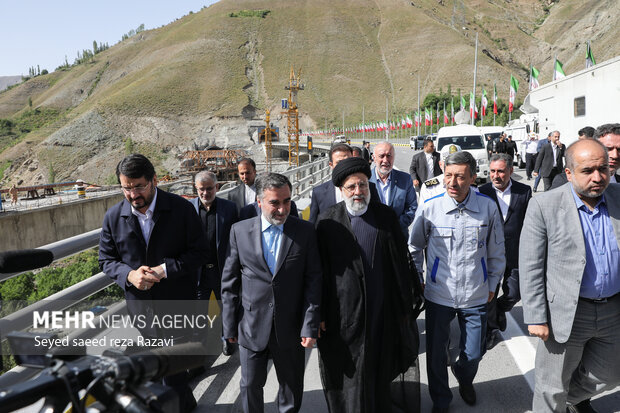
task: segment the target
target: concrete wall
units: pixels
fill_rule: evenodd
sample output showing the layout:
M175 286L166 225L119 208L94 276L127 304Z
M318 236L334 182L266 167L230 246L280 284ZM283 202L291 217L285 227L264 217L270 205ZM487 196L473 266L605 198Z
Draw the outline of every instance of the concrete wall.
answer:
M106 210L124 198L120 191L118 194L59 205L11 214L0 214L0 251L34 248L99 228L100 229Z

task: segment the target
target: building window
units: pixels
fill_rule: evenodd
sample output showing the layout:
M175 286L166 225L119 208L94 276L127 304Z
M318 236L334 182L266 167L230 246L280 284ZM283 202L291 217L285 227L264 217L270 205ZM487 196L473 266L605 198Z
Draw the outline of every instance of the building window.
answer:
M574 117L586 116L586 111L585 96L583 97L579 97L574 99Z

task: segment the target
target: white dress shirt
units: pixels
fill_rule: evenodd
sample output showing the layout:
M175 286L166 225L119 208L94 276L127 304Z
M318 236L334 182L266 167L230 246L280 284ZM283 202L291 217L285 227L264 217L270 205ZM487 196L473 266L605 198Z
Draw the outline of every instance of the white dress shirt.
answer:
M245 186L245 205L249 205L255 202L256 202L256 190L255 185L250 186L246 185Z
M152 230L154 226L153 215L157 199L157 190L155 190L155 194L151 203L147 209L144 214L139 211L132 206L131 207L132 214L136 216L140 225L143 236L146 243L148 244ZM164 271L164 278L168 277L167 276L166 264L162 263L161 265Z
M505 222L507 215L511 199L511 191L512 181L510 180L508 185L504 191L499 190L494 185L494 187L500 208L500 211Z
M432 155L432 154L426 153L425 154L427 165L427 175L425 179L426 180L430 179L434 177L434 161Z

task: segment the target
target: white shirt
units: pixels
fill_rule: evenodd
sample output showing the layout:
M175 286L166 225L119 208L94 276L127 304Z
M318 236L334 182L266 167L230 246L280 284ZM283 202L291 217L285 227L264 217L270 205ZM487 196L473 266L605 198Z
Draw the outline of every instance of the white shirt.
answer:
M155 194L151 203L147 209L144 214L139 211L132 206L131 207L132 214L136 216L140 225L141 229L144 239L148 245L151 233L154 226L153 215L156 203L157 197L157 190L155 190ZM164 278L168 277L167 276L166 264L162 263L161 265L164 271Z
M497 198L498 199L498 203L500 207L500 211L505 222L511 199L511 191L512 181L510 180L508 185L504 191L500 190L494 186L492 187L495 189Z
M430 178L434 177L434 163L432 155L433 154L425 153L427 164L427 173L426 180L430 179Z
M341 192L340 188L335 186L335 195L336 203L340 203L344 199Z
M536 154L537 152L537 150L538 140L530 140L525 143L526 147L526 153L532 154Z
M245 186L245 205L248 205L253 203L256 202L256 192L255 185L250 186L246 185Z

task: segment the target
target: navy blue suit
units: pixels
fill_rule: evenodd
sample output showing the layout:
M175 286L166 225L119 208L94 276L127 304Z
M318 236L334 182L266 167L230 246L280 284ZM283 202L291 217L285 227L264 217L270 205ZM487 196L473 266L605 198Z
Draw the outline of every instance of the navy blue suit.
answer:
M132 214L130 203L125 199L112 207L106 212L102 226L99 247L99 265L103 272L112 279L124 290L129 314L146 318L145 326L137 325L142 335L149 338L174 336L175 343L189 340L190 332L186 329L169 329L163 330L152 324L153 316L170 315L171 305L176 313L182 315L195 310L190 300L194 300L198 273L204 262L206 242L200 219L189 202L176 195L157 189L157 197L153 217L154 224L148 242L144 239L140 225L136 216ZM147 291L139 290L127 282L128 273L144 265L154 267L166 263L167 277L156 283ZM165 377L164 383L173 387L180 396L181 411L188 411L196 404L188 384L189 379L187 374L181 374ZM173 304L166 305L162 300L175 300ZM188 308L182 308L182 303L187 303Z
M336 204L335 187L331 179L313 188L311 199L309 222L316 223L320 214L330 208L331 206ZM380 202L376 187L372 182L369 182L369 188L371 196L371 201L376 201Z
M416 195L411 176L405 172L393 169L391 172L391 182L389 194L389 198L385 204L389 206L395 211L399 221L401 229L407 240L408 238L408 227L413 221L417 207L417 202ZM377 187L377 191L380 191L377 182L376 168L372 168L370 182L374 183Z
M257 202L247 205L241 209L239 215L239 222L246 219L255 217L260 215L260 208ZM291 201L291 207L289 215L294 217L299 218L298 210L294 201Z

